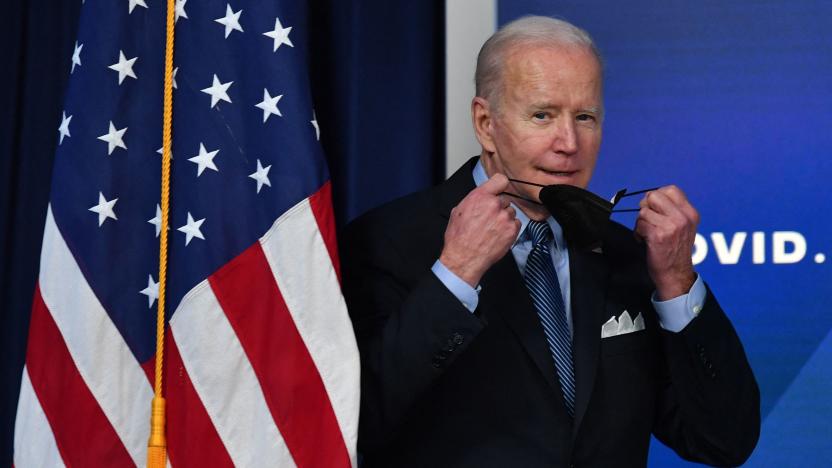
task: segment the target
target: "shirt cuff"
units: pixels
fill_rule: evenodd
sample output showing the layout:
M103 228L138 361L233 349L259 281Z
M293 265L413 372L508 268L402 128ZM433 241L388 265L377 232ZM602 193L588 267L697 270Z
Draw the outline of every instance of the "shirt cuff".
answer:
M452 272L437 259L431 268L431 270L436 276L446 287L462 304L462 305L472 313L474 312L478 304L479 294L481 287L473 288L467 283Z
M701 311L704 305L706 294L706 289L700 275L698 275L696 280L688 293L666 301L655 301L655 293L651 299L653 305L659 317L659 321L662 328L671 332L678 332L685 328Z

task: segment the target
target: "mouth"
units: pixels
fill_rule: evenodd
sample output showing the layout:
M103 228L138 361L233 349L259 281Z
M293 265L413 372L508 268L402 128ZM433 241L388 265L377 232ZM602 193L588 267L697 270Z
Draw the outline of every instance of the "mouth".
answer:
M540 171L546 175L557 178L570 178L574 177L577 173L577 171L554 171L541 168L540 167Z

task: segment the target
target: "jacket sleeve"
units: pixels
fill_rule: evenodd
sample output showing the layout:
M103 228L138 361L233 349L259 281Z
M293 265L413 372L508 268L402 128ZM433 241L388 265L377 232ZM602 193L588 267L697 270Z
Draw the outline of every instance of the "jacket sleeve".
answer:
M663 384L654 432L657 438L672 448L683 458L718 466L740 466L750 455L758 440L760 428L760 396L757 384L738 336L712 293L708 290L704 307L700 314L678 333L661 331L667 366L667 379Z
M430 270L430 264L436 259L418 259L414 251L403 252L381 231L352 227L342 237L341 245L344 285L344 291L359 346L362 368L361 388L362 392L359 432L359 449L365 452L371 451L395 435L398 426L408 411L459 354L463 352L485 325L479 317L467 310Z

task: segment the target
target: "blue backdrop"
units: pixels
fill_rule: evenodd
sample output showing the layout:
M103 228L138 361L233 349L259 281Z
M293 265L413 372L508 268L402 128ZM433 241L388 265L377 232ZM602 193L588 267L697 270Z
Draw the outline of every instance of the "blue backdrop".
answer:
M512 0L497 3L500 25L527 13L562 17L590 31L605 58L605 90L606 118L599 166L590 188L606 198L620 188L638 189L673 183L683 188L703 216L695 256L698 270L713 288L743 340L761 389L763 424L760 442L747 466L832 466L832 311L829 306L832 298L832 223L825 210L832 198L828 180L832 167L832 1L714 1L584 0L580 1ZM650 466L691 466L654 441ZM617 215L620 222L632 226L633 215Z

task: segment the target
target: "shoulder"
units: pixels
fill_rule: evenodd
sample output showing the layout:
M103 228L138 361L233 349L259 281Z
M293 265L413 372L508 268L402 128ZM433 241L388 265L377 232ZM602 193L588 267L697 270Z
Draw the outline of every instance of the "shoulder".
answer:
M424 229L428 223L435 223L439 216L439 203L438 186L404 196L368 211L351 222L345 227L342 237L346 240L352 240L356 238L393 238L408 237L413 233Z
M364 237L382 237L411 239L421 234L434 235L434 231L438 228L443 232L446 225L451 208L460 202L474 187L473 179L471 173L477 158L472 158L447 180L434 187L401 197L369 211L352 221L344 230L344 236L349 239L359 236Z

